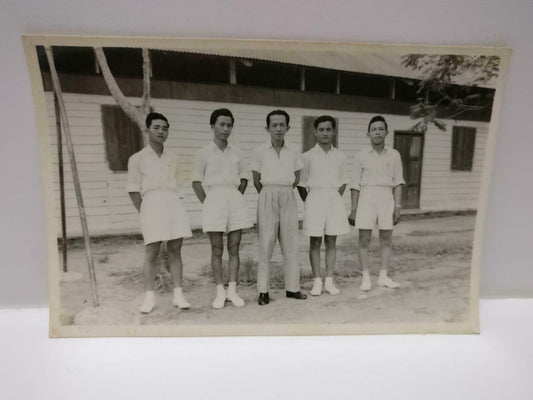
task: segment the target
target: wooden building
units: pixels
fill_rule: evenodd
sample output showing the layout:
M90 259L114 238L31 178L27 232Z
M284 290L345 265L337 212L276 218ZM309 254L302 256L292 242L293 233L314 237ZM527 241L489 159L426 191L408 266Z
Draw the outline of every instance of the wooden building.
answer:
M444 120L448 129L443 132L431 126L425 134L410 131L414 121L410 119L409 107L417 101L416 81L396 65L397 75L378 75L362 72L292 64L276 61L163 51L151 51L152 69L152 109L169 117L170 133L167 145L179 155L184 178L183 190L184 201L194 229L200 227L200 203L193 193L190 180L192 161L196 152L213 138L208 119L214 109L224 107L231 109L236 119L231 139L248 157L255 147L269 139L265 126L266 114L276 108L284 108L292 116L287 141L305 150L313 144L313 118L327 113L338 119L338 148L348 156L347 173L350 177L354 153L369 143L366 134L369 119L376 114L384 115L389 124L388 145L397 148L402 156L407 187L404 191L404 212L456 210L472 210L477 208L491 112L490 107L480 112L462 114L459 120ZM126 192L127 158L143 146L142 135L116 104L109 92L95 62L92 48L55 48L55 55L79 168L82 189L91 234L116 234L140 232L139 217ZM133 103L140 104L142 92L140 49L105 49L109 64L123 92ZM55 107L48 67L42 49L38 49L49 116L49 132L54 164L54 189L57 201L56 214L60 225L59 188ZM79 236L81 230L70 168L65 157L65 173L67 232L69 236ZM250 183L246 194L251 218L255 217L256 191ZM481 95L490 97L494 90L483 88L475 88ZM350 199L348 190L343 197L348 211ZM467 90L459 85L455 90Z

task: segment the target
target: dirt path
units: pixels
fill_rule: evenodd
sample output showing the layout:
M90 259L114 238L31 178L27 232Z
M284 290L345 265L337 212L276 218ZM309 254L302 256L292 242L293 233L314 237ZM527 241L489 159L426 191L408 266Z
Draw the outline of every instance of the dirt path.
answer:
M143 295L142 276L143 242L135 239L113 238L93 245L97 271L98 287L102 305L97 313L91 306L84 248L75 248L69 251L69 270L84 274L82 280L61 283L62 323L134 324L247 324L403 322L460 322L468 313L471 247L475 216L452 216L403 221L395 231L391 275L401 283L401 289L393 290L374 286L370 292L359 291L360 276L355 245L357 237L354 231L338 240L336 279L341 294L335 297L325 293L317 297L310 296L304 302L285 298L283 290L281 256L278 247L274 255L273 288L270 293L271 302L268 306L258 307L255 282L257 251L256 233L244 233L241 248L240 294L246 302L246 307L237 309L228 302L223 310L215 310L210 306L215 292L209 265L209 245L206 237L195 237L184 242L182 254L184 265L184 291L193 308L183 311L171 306L172 296L170 292L158 294L156 307L150 315L140 315L137 310ZM308 293L313 283L307 254L308 240L300 230L300 264L302 268L302 289ZM377 240L374 236L371 247L374 263L377 267Z

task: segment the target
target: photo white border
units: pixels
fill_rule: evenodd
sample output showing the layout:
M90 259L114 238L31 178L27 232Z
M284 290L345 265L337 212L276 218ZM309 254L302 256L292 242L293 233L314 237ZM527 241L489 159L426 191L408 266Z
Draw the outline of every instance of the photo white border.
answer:
M30 76L38 130L45 209L49 272L50 337L155 336L226 336L366 334L434 333L445 334L479 333L479 291L481 256L488 196L500 113L511 53L510 48L494 47L415 45L296 41L228 39L129 37L31 35L24 35L22 39ZM337 49L361 52L385 52L393 54L421 53L428 54L482 54L499 56L501 60L490 124L477 212L471 263L469 318L463 323L423 323L321 324L230 325L224 326L217 325L115 326L66 326L60 324L60 311L59 284L60 278L56 223L54 213L54 200L52 166L48 127L48 118L41 75L36 50L37 45L52 46L129 47L176 50L195 52L222 52L226 49L260 49L274 50L281 46L316 51L333 46Z

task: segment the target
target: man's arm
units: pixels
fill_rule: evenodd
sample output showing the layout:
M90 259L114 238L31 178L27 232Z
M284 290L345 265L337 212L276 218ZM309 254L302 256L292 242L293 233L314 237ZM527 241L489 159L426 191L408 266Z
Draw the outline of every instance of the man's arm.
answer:
M346 184L344 184L340 186L338 190L339 193L341 197L342 197L344 193L346 188Z
M194 191L197 197L203 205L203 203L206 197L206 194L204 189L202 185L202 182L198 181L193 181L192 184L193 191Z
M359 194L360 194L359 190L355 189L351 189L351 210L350 214L348 218L350 226L351 225L355 225L355 218L358 205Z
M293 188L297 187L300 181L301 171L302 170L298 170L294 172L295 178L295 180L293 184Z
M303 202L304 201L305 203L308 193L305 187L301 186L297 186L297 189L300 196Z
M140 212L141 202L142 204L142 198L139 192L129 192L129 194L130 198L138 212Z
M260 173L256 171L252 171L253 176L253 180L254 186L256 189L258 193L260 193L262 189L261 179L261 175Z
M401 215L401 203L402 199L403 185L398 185L393 188L393 194L395 206L393 216L393 224L395 225L400 221Z
M238 188L238 189L244 196L244 193L247 187L248 181L247 179L241 178L240 180L240 184Z

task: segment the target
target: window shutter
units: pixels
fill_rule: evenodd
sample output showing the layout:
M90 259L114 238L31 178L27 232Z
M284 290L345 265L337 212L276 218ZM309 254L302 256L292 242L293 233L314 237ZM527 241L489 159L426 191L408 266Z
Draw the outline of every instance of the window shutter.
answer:
M452 134L452 155L451 166L452 170L472 171L473 159L475 147L475 143L476 129L471 127L466 127L454 126Z
M475 134L476 132L474 128L464 128L464 136L465 140L464 147L464 164L465 170L471 171L473 166L473 161L475 146Z
M102 113L102 120L106 152L109 168L113 171L127 171L127 164L130 156L143 148L143 139L142 134L137 126L124 112L119 106L111 105L102 105L101 109Z

